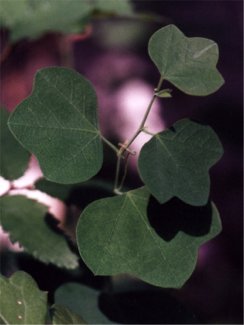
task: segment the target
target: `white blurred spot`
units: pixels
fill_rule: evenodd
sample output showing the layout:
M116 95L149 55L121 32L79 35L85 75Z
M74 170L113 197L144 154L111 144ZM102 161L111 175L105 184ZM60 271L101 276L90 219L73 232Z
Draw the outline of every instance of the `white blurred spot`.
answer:
M117 96L118 115L119 123L119 128L118 132L120 137L121 137L122 141L128 140L135 132L138 128L142 120L148 106L153 95L153 91L152 87L143 81L137 79L128 82L118 91ZM161 107L159 106L159 102L155 101L145 124L149 132L154 134L161 131L165 129L165 125L162 119L160 112ZM142 132L133 143L130 148L138 153L145 142L147 142L151 137L151 135Z
M32 187L35 182L43 175L38 163L37 159L32 155L30 160L29 165L26 171L23 176L18 179L13 181L12 183L12 187L17 188L21 188Z
M7 180L0 176L0 196L1 196L7 193L9 190L11 186L11 185L10 181Z

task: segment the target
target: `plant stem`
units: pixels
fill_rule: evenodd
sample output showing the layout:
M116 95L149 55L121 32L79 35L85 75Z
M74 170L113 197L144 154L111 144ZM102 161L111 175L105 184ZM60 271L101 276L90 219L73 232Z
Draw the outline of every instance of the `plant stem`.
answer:
M114 192L118 194L118 191L120 194L120 190L123 185L124 180L126 175L127 167L126 165L125 169L126 167L125 172L123 176L121 184L119 186L119 177L121 165L121 160L126 150L127 152L130 146L138 136L144 129L145 124L152 107L157 97L156 93L159 91L162 85L163 81L163 76L161 76L157 86L151 99L145 113L141 122L138 128L129 140L125 142L126 143L122 146L117 154L117 159L116 172L115 179ZM128 155L130 154L129 152Z
M108 140L103 136L101 134L101 138L104 142L105 143L114 151L115 151L117 155L119 153L119 149L115 146Z

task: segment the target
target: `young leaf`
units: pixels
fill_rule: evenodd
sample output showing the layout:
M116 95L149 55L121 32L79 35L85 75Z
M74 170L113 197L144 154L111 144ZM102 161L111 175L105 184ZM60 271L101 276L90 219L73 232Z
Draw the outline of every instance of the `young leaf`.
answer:
M163 89L161 90L157 92L156 91L156 96L162 98L171 98L172 96L171 94L172 90L170 89Z
M145 187L125 193L120 196L98 200L90 204L83 212L79 220L77 228L77 241L80 254L87 265L96 275L114 275L120 273L129 273L153 285L164 287L172 287L176 288L181 287L190 276L194 269L197 258L197 252L200 245L217 235L221 229L221 224L217 210L214 206L210 207L211 216L207 228L206 232L200 235L189 234L179 230L175 236L170 240L166 240L158 235L150 223L147 216L147 209L149 197L149 193Z
M33 93L17 107L10 117L8 122L10 129L23 146L28 150L35 154L39 162L45 177L50 180L59 183L75 183L87 180L95 175L101 167L103 158L102 147L97 120L97 114L96 110L97 106L96 94L89 82L75 71L65 68L52 67L40 70L36 75Z
M139 156L138 164L140 175L142 179L153 195L160 203L164 203L174 196L189 204L198 206L206 204L208 200L210 187L209 168L215 164L221 157L223 153L223 148L215 132L209 127L198 124L187 119L184 119L177 122L169 129L157 134L148 142L143 147Z
M90 288L76 283L66 283L58 288L55 293L55 303L58 304L63 305L67 307L72 311L79 315L89 324L108 324L113 323L106 318L104 314L100 311L98 303L99 291Z
M1 135L0 140L1 156L0 171L0 175L9 180L13 180L18 178L23 175L27 167L29 160L30 155L18 142L13 136L9 130L7 125L7 121L10 114L4 109L0 109L0 121Z
M218 60L219 53L217 44L213 41L208 39L197 37L187 38L175 25L169 25L160 29L153 34L149 41L148 49L150 57L157 67L164 79L169 81L182 91L190 95L201 96L206 96L218 90L223 85L224 81L221 75L218 71L216 67Z
M4 277L5 276L0 275L0 290L1 294L0 315L0 319L6 324L45 324L47 313L47 293L39 290L39 289L36 283L30 275L22 271L18 271L12 275L9 279Z
M47 207L35 201L29 199L23 196L6 196L0 198L1 217L0 222L5 231L9 232L11 240L14 242L18 241L23 246L24 250L41 261L47 263L52 263L60 267L63 267L69 269L75 269L78 265L77 256L71 252L66 240L65 237L52 231L45 221L44 217L48 209Z
M68 308L60 305L56 305L56 303L53 307L54 311L52 322L54 324L86 324L86 322L78 315L73 312Z

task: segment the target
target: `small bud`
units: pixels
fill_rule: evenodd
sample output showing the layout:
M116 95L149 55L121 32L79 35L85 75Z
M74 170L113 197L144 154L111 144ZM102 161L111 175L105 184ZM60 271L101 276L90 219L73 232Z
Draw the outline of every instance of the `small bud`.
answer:
M156 96L162 98L170 98L173 96L171 95L172 89L164 89L162 90L161 90L157 92L156 91Z

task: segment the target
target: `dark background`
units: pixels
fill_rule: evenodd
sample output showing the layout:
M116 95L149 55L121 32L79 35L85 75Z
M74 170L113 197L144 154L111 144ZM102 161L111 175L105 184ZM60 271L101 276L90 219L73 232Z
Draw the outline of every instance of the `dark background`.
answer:
M158 74L147 54L147 40L153 32L164 25L171 23L176 25L188 36L200 36L215 40L219 46L220 55L218 67L225 80L224 86L216 93L206 97L189 97L176 89L173 90L173 99L165 103L166 108L162 112L162 117L167 127L179 119L188 117L210 125L214 128L224 146L225 153L221 161L211 169L211 197L218 207L223 225L223 232L202 249L196 271L181 290L158 290L146 285L141 293L121 294L114 296L107 295L101 298L101 308L114 318L123 322L129 322L120 315L128 313L130 322L145 323L242 323L243 257L242 171L243 165L242 145L243 115L243 54L242 49L243 35L242 31L243 15L242 1L133 1L135 11L156 14L157 18L147 21L133 20L125 18L94 22L93 34L85 40L74 44L74 68L93 81L97 90L101 108L100 118L103 131L112 138L120 139L119 129L115 133L111 121L118 119L112 112L116 105L114 94L125 83L133 78L141 78L154 86L158 79ZM1 102L10 110L29 94L34 73L38 68L61 63L53 36L48 35L37 41L32 42L24 41L17 45L7 60L3 63L1 71L2 89ZM45 289L49 286L38 274L40 264L28 266L23 262L23 268L28 269ZM141 182L131 169L128 185L137 186ZM112 29L117 27L117 37L116 41L107 38L106 34L109 28L113 39ZM135 284L123 280L120 284L128 290L134 288ZM109 161L103 173L110 178L112 168ZM99 283L90 275L89 282L92 286L99 287ZM123 34L135 32L136 36L123 40ZM127 69L118 69L122 63ZM187 311L183 312L182 304Z

